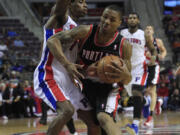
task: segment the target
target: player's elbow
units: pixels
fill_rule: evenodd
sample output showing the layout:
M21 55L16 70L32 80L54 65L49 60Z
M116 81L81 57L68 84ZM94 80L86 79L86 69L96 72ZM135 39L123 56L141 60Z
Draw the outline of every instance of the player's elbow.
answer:
M56 40L58 39L54 38L50 38L47 40L47 44L48 48L54 48L56 43Z

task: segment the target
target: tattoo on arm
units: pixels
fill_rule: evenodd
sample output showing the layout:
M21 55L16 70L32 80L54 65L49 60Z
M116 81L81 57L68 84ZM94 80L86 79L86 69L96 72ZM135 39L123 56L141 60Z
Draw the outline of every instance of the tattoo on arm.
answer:
M87 26L80 26L82 27L71 29L73 30L64 31L57 33L49 38L47 42L47 45L50 50L50 51L53 55L60 63L66 67L68 64L69 66L70 61L68 60L64 54L64 50L68 48L70 48L72 42L85 37L90 29L90 26L86 25Z
M81 25L79 26L74 28L70 30L64 31L59 32L52 36L51 35L51 39L54 38L58 38L56 39L60 40L62 48L65 49L70 47L74 41L79 40L85 38L88 33L90 29L90 25Z

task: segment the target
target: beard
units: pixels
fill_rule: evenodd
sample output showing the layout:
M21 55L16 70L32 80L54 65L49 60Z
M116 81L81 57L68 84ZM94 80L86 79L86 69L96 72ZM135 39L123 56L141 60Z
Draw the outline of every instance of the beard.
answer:
M129 25L130 28L133 29L137 28L139 26L137 25Z

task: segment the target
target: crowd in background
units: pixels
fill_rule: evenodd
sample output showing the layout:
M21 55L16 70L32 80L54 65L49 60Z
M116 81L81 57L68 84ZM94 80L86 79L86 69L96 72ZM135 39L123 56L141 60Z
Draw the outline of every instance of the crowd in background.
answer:
M165 30L165 32L168 38L171 45L171 47L173 51L174 55L173 60L174 58L174 62L180 62L180 16L175 15L173 16L165 16L162 21L163 22L163 26Z

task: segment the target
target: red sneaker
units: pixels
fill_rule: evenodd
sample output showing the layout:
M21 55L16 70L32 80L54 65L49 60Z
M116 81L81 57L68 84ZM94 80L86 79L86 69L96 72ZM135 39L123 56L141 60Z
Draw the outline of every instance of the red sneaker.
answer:
M152 116L148 116L147 120L143 123L142 127L145 128L153 128L154 125L153 118Z
M162 99L158 99L155 109L155 111L156 115L160 115L162 111L162 108L161 108L163 101Z

